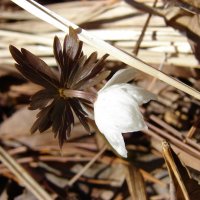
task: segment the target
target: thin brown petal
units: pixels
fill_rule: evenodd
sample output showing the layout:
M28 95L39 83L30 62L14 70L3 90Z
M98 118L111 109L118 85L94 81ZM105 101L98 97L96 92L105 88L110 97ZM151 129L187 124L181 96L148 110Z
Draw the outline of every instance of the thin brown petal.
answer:
M79 79L80 80L84 79L93 68L95 66L97 59L97 52L93 52L88 58L85 63L85 64L80 72Z
M83 78L86 80L89 80L90 78L95 76L97 74L102 70L104 66L103 66L105 59L110 55L106 54L99 60L98 61L95 65L93 69L92 69L90 73L88 73L87 77Z
M65 100L62 98L56 100L55 105L53 109L50 117L52 120L52 130L55 134L55 138L56 137L61 125L61 121L65 105Z
M21 51L25 58L28 63L35 69L41 73L44 74L50 78L47 79L52 79L50 80L56 84L58 83L57 78L54 73L53 73L48 65L42 60L38 57L33 54L27 50L23 48L22 47Z
M45 107L49 102L49 101L53 99L56 94L55 95L55 91L53 91L46 89L42 89L44 90L41 90L37 92L32 96L30 100L31 100L29 108L31 110L41 109Z
M83 54L82 53L82 44L83 44L80 40L79 45L79 47L76 55L73 62L73 65L70 66L72 66L70 72L68 80L68 84L67 82L65 82L65 86L71 87L72 82L73 84L74 76L76 75L77 71L80 67L79 63L79 59L81 58Z
M69 87L68 83L70 78L74 76L74 71L76 71L78 67L78 65L77 64L79 59L82 54L82 42L80 41L79 40L75 30L71 27L69 29L69 35L66 36L64 40L63 47L63 55L64 67L62 75L65 78L62 78L66 81L62 84L65 84L63 85Z
M52 131L54 132L54 136L57 137L58 137L60 147L62 147L63 143L66 141L70 134L71 130L71 128L74 124L74 117L70 107L69 102L62 98L57 100L56 101L55 106L52 111L51 115L52 123Z
M108 56L108 54L105 54L98 62L92 65L93 66L88 69L90 70L87 70L87 74L86 74L83 76L81 78L76 84L74 87L77 88L81 87L81 85L83 85L85 81L87 81L98 74L103 68L104 67L103 65L105 60Z
M68 112L72 111L71 110L71 109L68 103L66 103L64 108L62 118L60 124L61 122L61 124L58 135L59 142L59 146L62 147L64 142L66 142L66 141L69 136L71 131L71 127L73 123L72 124L73 119L73 114L72 114L72 118L69 118L68 117Z
M104 80L110 75L110 71L106 70L108 71L103 71L98 74L98 75L93 78L89 80L84 82L79 88L79 89L84 90L92 87L96 85Z
M87 117L86 119L87 114L82 108L78 100L76 99L72 99L71 102L71 104L70 104L72 107L76 115L81 123L88 132L90 132L90 128L88 124Z
M32 134L36 132L38 129L41 133L47 130L52 124L52 122L49 116L50 113L53 106L53 102L52 104L46 107L40 111L37 115L38 119L36 120L32 126L30 131L31 133Z
M41 69L31 65L27 59L26 60L26 56L21 53L18 49L11 45L10 46L10 51L13 57L16 61L18 64L15 65L16 67L25 77L26 78L37 84L41 85L46 88L56 88L56 81L47 75L42 72L45 70L41 70ZM41 65L41 62L40 63Z
M78 64L77 62L78 67L75 74L74 75L72 79L71 77L71 88L73 88L73 87L76 83L76 81L77 83L79 79L80 81L81 71L82 71L85 64L87 60L87 56L86 55L82 55L78 60Z
M64 66L63 63L63 56L62 49L60 41L56 35L54 38L53 49L54 53L54 57L55 57L57 63L60 74L60 76L63 71Z

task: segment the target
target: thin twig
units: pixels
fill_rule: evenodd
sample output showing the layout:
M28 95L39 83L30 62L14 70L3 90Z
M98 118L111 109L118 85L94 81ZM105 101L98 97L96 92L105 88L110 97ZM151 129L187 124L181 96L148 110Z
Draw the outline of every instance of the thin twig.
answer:
M51 200L53 199L38 183L27 173L25 169L14 160L0 145L0 159L4 165L6 165L13 174L18 178L21 183L37 197L37 199L42 200Z
M184 135L173 127L168 124L159 118L154 115L150 115L150 119L161 126L162 127L167 131L170 132L170 136L171 134L173 135L180 140L181 140L197 150L200 151L200 145L190 138Z
M172 146L176 153L177 152L181 157L181 158L186 165L189 166L194 169L199 170L200 162L199 163L199 158L197 158L189 153L184 150L186 149L183 149L178 146L173 142L169 141L170 142ZM161 152L161 145L160 145L162 141L166 139L168 140L169 139L160 135L155 131L149 129L144 131L143 132L152 138L152 146L160 152Z
M128 186L130 194L132 200L139 200L139 199L143 200L147 200L146 192L145 187L144 180L139 170L133 165L129 164L130 165L123 165L125 166L126 174L126 179Z
M189 154L194 157L198 159L200 159L200 152L196 149L187 144L184 143L177 138L172 135L168 134L165 130L160 129L152 124L148 122L146 122L149 128L153 130L154 131L155 131L160 135L166 139L170 141L169 142L175 145Z
M200 125L200 118L198 118L198 119L192 126L188 132L186 136L186 138L190 139L191 138L193 137L197 130L197 129Z
M82 175L96 160L98 160L99 157L103 154L107 147L106 145L103 147L102 148L89 162L88 162L79 173L76 174L68 183L69 186L72 186Z
M137 57L139 50L140 46L145 34L147 28L149 24L150 20L152 16L152 13L149 13L149 14L143 28L140 36L138 40L137 41L136 45L133 51L134 55L136 55ZM153 6L153 8L155 8L157 3L157 0L155 0Z
M43 6L32 0L21 0L19 1L15 0L11 0L15 3L29 12L43 20L51 24L61 30L65 32L67 32L69 26L77 30L81 39L88 44L94 47L99 50L103 51L111 55L120 60L128 65L155 77L173 86L178 89L183 91L200 100L200 92L199 92L191 87L161 72L140 60L140 59L136 58L129 54L121 50L116 48L108 43L97 38L91 35L86 31L80 28L80 27L68 20L63 18L55 13L51 11Z

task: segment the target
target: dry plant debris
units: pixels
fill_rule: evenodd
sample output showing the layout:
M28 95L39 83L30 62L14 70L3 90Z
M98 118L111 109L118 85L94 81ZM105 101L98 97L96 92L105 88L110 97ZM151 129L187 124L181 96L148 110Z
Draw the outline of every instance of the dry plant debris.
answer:
M29 131L37 112L27 110L30 97L42 88L25 80L15 69L13 65L13 60L9 52L9 44L27 49L39 57L52 67L56 67L56 62L53 56L52 47L52 39L57 34L63 40L65 34L56 28L34 17L10 2L5 0L0 3L0 17L1 21L0 28L0 140L1 149L0 154L1 159L0 168L0 199L44 199L40 194L47 193L53 199L95 199L110 200L146 199L157 200L188 199L197 200L199 191L200 151L199 139L200 121L199 115L200 111L200 104L198 100L155 78L138 71L134 78L139 86L148 89L158 96L158 100L140 107L149 129L143 132L129 133L124 136L129 156L127 160L120 158L111 151L107 149L94 124L90 122L92 135L88 135L88 131L83 128L78 118L74 117L74 126L69 142L64 144L61 152L56 140L51 137L51 129L44 133L31 135ZM132 55L133 50L137 47L137 57L154 67L200 91L199 60L199 26L198 22L199 6L198 1L179 0L175 1L157 1L156 6L153 0L131 1L83 1L59 2L45 5L51 10L72 21L93 34ZM114 74L117 70L128 67L118 59L110 56L104 64L105 69ZM84 43L83 50L89 56L95 49ZM91 88L95 94L106 82L102 81ZM27 172L28 176L24 179L24 174L17 176L15 172L19 167ZM35 192L40 195L36 196L32 191L35 187L29 183L32 178L38 183ZM162 141L167 139L168 143L163 146L164 150L162 155ZM107 52L98 52L98 60ZM12 162L6 162L4 158L9 158Z

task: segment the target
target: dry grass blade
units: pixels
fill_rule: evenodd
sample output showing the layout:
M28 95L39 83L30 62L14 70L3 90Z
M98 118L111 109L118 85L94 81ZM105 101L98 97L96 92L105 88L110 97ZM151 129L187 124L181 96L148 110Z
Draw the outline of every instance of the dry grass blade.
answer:
M172 155L171 148L167 142L165 141L162 142L163 154L164 158L167 166L170 177L171 180L173 185L173 190L171 184L171 198L174 199L174 198L176 199L174 196L176 196L177 197L177 200L190 200L188 193L183 182L182 178L179 173L179 171L176 165Z
M168 170L172 184L171 185L171 199L184 200L196 200L199 198L200 192L200 185L198 185L197 181L196 181L191 178L189 173L187 169L179 159L178 157L171 148L169 144L165 141L163 141L162 144L163 154Z
M4 165L8 167L11 172L18 178L21 183L37 197L37 199L42 200L51 200L53 199L38 183L26 172L24 168L17 163L0 145L0 159Z
M102 51L102 50L120 60L128 65L129 65L135 68L153 76L173 86L178 89L183 91L198 99L200 99L200 92L192 88L187 85L180 82L165 74L164 73L157 70L140 60L114 47L108 43L101 40L91 35L86 31L82 29L68 20L67 20L56 14L44 7L32 0L23 0L19 1L15 0L11 0L15 3L29 12L47 22L58 28L63 31L66 32L68 27L71 26L79 31L80 38L85 42L94 47Z
M129 165L124 165L126 168L126 178L129 190L131 197L132 200L147 200L146 194L144 181L142 176L140 172L134 165L128 164Z
M103 148L102 146L102 149L88 162L81 171L74 176L68 183L69 186L72 186L82 175L95 161L99 159L99 157L103 154L107 147L106 148L106 144Z

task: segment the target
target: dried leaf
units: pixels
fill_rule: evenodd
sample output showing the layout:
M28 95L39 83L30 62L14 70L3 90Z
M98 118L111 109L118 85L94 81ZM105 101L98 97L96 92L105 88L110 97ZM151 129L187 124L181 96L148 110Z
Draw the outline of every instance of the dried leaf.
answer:
M17 135L24 135L30 132L30 127L35 118L37 112L35 111L31 111L26 108L21 108L23 109L19 110L16 112L9 118L2 123L0 127L0 135L4 135L4 134L8 136L11 135L13 135L13 137L17 137ZM25 120L22 120L23 119Z
M175 199L180 200L195 200L199 199L200 193L200 185L193 179L191 177L185 165L183 164L167 142L163 140L162 144L163 154L168 170L169 174L170 174L170 178L173 184L173 193L170 195L175 196Z
M127 164L129 165L125 165L126 169L126 178L130 194L131 194L131 199L134 200L147 200L146 192L145 190L145 186L143 178L139 170L132 164Z

